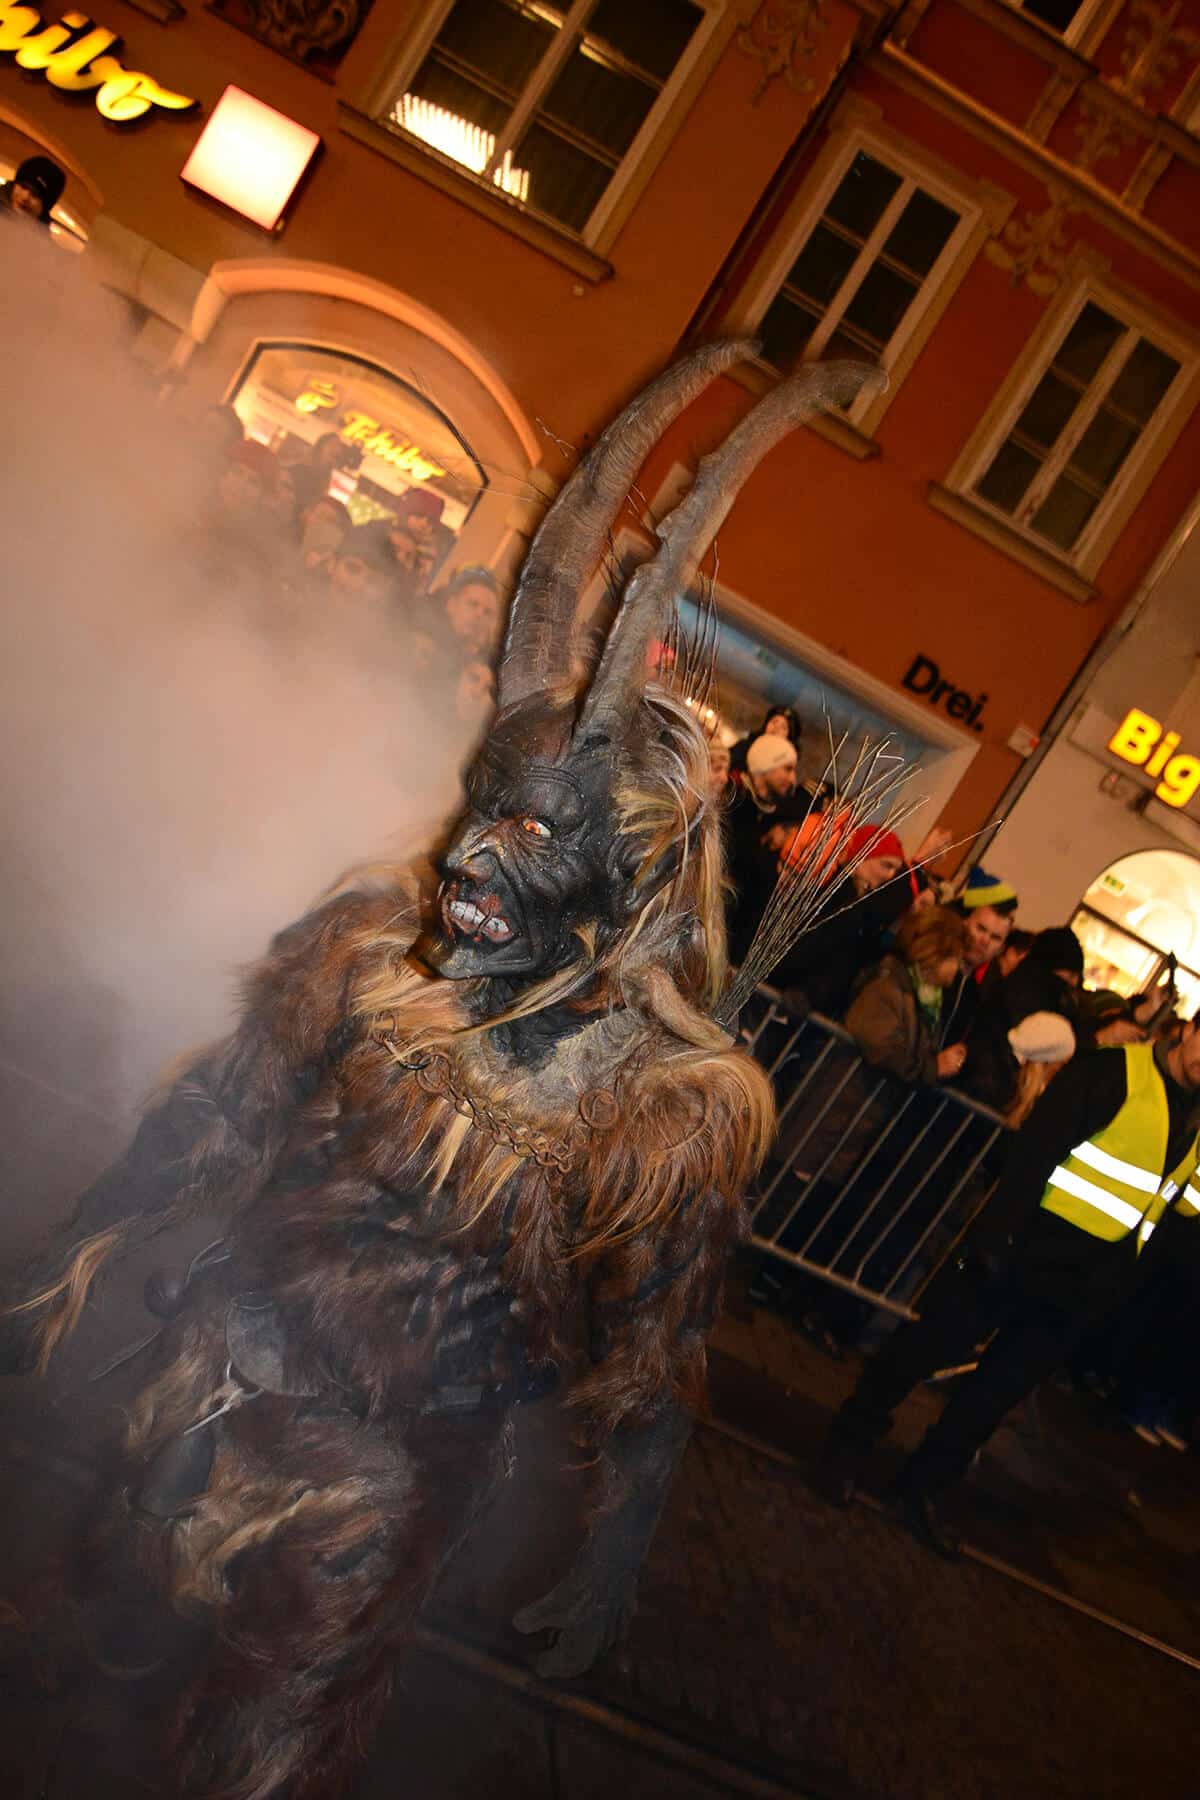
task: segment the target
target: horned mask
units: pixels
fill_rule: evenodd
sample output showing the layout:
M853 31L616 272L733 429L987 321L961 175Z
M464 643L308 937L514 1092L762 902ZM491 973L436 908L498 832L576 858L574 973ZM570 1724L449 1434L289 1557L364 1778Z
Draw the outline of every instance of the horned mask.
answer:
M676 597L686 593L743 483L774 444L818 410L847 404L879 371L853 363L814 364L780 384L701 462L686 494L656 528L656 548L625 581L599 660L586 669L578 624L581 600L609 551L613 528L641 467L664 431L712 380L757 349L752 342L724 342L700 348L653 381L604 432L550 507L530 548L514 595L499 670L497 715L466 780L467 806L443 857L438 929L429 958L444 976L534 983L575 967L583 976L633 937L700 941L697 997L711 1005L725 965L720 915L719 829L708 794L707 749L693 689L710 681L713 641L675 658L674 683L648 669L653 645L672 636Z

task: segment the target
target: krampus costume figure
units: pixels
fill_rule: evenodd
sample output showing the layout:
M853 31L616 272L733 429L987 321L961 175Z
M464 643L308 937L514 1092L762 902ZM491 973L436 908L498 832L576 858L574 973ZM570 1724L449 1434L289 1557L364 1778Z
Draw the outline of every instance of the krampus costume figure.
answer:
M171 1751L177 1792L297 1800L337 1793L388 1694L390 1665L434 1576L503 1458L508 1411L556 1370L595 1445L593 1526L571 1574L518 1623L560 1633L548 1667L577 1672L617 1635L704 1377L704 1346L726 1257L743 1228L742 1194L770 1140L774 1113L767 1079L728 1034L719 824L709 801L706 743L685 695L647 677L648 655L746 475L769 446L817 406L848 399L865 372L835 365L782 385L711 455L625 588L596 670L580 672L573 621L634 477L664 427L745 345L706 347L655 382L602 436L545 518L519 579L500 668L498 716L466 779L467 807L445 851L436 896L402 882L348 887L283 934L248 980L240 1028L193 1065L145 1120L127 1156L84 1196L70 1238L15 1318L42 1368L122 1260L156 1239L145 1323L130 1329L123 1378L137 1371L136 1399L93 1548L109 1588L202 1636L205 1651L156 1717ZM190 1259L171 1250L183 1222L216 1212L222 1234ZM170 1660L170 1635L141 1634L144 1662Z

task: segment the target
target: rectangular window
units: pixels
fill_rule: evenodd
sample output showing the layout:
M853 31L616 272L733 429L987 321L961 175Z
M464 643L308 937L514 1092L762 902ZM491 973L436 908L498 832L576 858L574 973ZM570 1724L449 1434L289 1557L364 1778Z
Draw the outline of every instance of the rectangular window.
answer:
M1036 19L1055 32L1066 35L1077 16L1085 9L1086 0L1008 0L1015 8Z
M696 35L705 8L695 0L579 0L556 7L541 0L453 0L422 62L388 110L388 121L557 223L581 234Z
M835 187L758 326L766 360L785 373L799 362L844 356L886 364L888 349L912 322L932 274L964 215L874 154L859 149Z
M1086 299L998 445L989 449L983 466L969 485L976 498L1030 535L1062 553L1072 554L1126 467L1182 370L1182 362L1095 300Z

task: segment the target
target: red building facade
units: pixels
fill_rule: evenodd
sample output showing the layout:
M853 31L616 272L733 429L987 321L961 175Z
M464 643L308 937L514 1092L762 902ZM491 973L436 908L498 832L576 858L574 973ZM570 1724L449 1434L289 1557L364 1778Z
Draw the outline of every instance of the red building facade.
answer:
M851 729L891 729L919 760L932 808L964 836L991 818L1059 698L1169 540L1196 489L1200 431L1200 1L914 0L898 9L836 0L767 0L761 5L632 0L375 0L371 7L311 8L290 28L257 0L221 0L185 13L171 0L105 0L121 68L196 106L157 104L126 125L54 82L52 55L80 48L82 26L51 45L33 8L0 5L0 167L42 147L69 171L60 218L98 280L129 298L132 349L183 405L230 397L267 432L316 431L324 397L377 424L379 486L438 468L462 558L512 570L545 495L623 399L683 346L728 331L758 335L762 355L692 408L642 474L651 505L766 385L804 358L849 354L879 362L891 375L887 393L788 440L760 468L722 532L717 579L731 624L723 690L727 724L745 726L763 700L790 699ZM278 231L268 233L181 183L181 172L228 82L319 135L322 151Z

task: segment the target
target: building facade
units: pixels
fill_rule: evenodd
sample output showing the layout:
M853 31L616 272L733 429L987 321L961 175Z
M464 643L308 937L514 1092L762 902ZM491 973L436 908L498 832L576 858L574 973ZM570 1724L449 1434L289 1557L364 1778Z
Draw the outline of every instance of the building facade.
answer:
M907 0L636 0L276 0L108 0L96 21L0 2L0 171L38 148L68 171L59 229L100 282L128 298L131 351L180 407L232 400L250 433L274 444L333 428L361 446L364 506L424 482L441 495L454 558L512 572L544 501L618 405L681 347L717 334L753 333L761 352L694 406L650 460L640 483L651 510L665 506L684 471L772 381L807 357L863 356L889 371L888 391L796 435L767 458L723 529L714 575L724 614L721 709L729 730L746 728L766 701L798 704L819 764L825 729L890 734L917 762L928 804L913 837L939 817L963 838L993 820L1060 698L1142 586L1195 497L1200 438L1200 0ZM318 141L303 181L270 231L204 190L195 160L230 85ZM215 158L245 208L245 176L269 173L267 150L233 134Z

